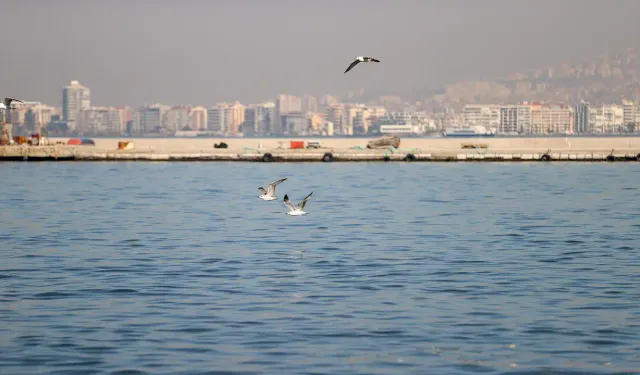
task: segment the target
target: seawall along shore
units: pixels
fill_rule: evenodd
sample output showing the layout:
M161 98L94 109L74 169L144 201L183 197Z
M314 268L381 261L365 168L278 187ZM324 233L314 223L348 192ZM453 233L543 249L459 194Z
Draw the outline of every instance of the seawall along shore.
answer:
M120 140L116 138L93 138L95 146L52 145L48 146L0 146L0 161L15 161L19 160L34 161L54 160L99 161L214 161L281 162L316 161L320 162L361 161L528 161L640 161L640 137L494 138L402 138L399 149L368 150L366 145L372 138L327 138L303 139L321 143L321 149L289 149L289 142L297 138L128 138ZM133 149L118 150L117 146L119 141L133 142ZM229 148L215 149L213 145L224 141ZM51 143L66 142L69 138L50 138Z
M439 138L401 138L400 149L419 149L430 152L450 151L461 150L461 144L488 144L488 150L532 151L536 150L547 151L548 149L565 151L574 149L602 151L610 151L614 149L640 149L640 137L550 137L528 138L522 137L504 138L488 137L466 138L443 137ZM225 143L229 146L227 150L242 150L246 147L251 148L275 149L282 147L288 149L291 141L304 140L305 145L309 142L319 142L323 148L336 149L348 149L352 147L364 147L374 138L343 138L323 137L298 139L294 137L281 138L195 138L93 138L97 149L113 150L117 148L118 141L133 141L136 149L154 149L160 152L212 150L214 144ZM70 138L51 138L52 142L65 142Z

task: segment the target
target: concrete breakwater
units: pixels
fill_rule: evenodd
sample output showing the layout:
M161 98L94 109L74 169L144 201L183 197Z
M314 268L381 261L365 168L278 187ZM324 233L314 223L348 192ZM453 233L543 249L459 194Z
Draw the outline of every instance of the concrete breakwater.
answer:
M640 161L640 147L598 148L581 147L547 148L542 147L532 148L487 148L461 149L459 139L457 149L443 147L426 149L410 148L375 150L356 148L286 149L282 148L264 149L238 148L216 149L178 149L136 148L127 150L109 149L90 146L71 146L63 145L41 146L0 146L0 161L217 161L272 162L389 162L397 161L410 162L444 162L503 161L507 162L530 161Z
M465 151L460 147L465 144L483 144L487 146L487 152L526 153L545 152L549 150L556 152L611 152L611 150L640 150L640 137L537 137L533 138L521 137L493 137L461 138L450 137L428 138L401 138L400 150L419 150L424 153L457 153ZM214 144L223 142L228 145L227 151L242 152L249 150L274 150L285 151L289 150L291 141L304 140L306 145L312 142L318 142L324 151L337 150L348 150L354 148L366 148L367 143L374 138L349 137L345 138L329 137L320 137L301 139L291 138L195 138L128 138L124 139L110 138L92 138L95 142L95 148L108 151L117 149L118 141L129 141L135 143L135 150L153 150L160 153L207 152L213 150ZM51 142L62 142L67 143L68 138L50 138Z

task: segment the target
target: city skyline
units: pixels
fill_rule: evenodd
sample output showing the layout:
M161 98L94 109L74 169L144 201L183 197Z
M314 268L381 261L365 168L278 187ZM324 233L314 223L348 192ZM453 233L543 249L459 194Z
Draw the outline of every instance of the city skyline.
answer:
M9 121L19 134L43 127L47 133L73 134L97 136L104 135L163 135L167 136L208 134L229 136L258 135L292 135L345 136L376 134L426 134L453 128L475 129L480 133L511 134L633 133L640 129L640 101L622 99L621 102L598 105L583 101L576 103L531 100L512 103L466 103L459 112L452 108L443 108L433 111L418 111L415 106L405 107L399 112L374 103L345 103L332 96L318 98L308 95L300 96L281 94L257 104L244 104L240 102L220 102L210 106L153 104L134 107L107 107L93 105L91 97L93 91L77 80L71 80L61 91L63 106L57 107L27 100L7 111Z
M95 104L119 106L159 102L215 103L221 101L257 102L275 92L320 95L327 93L344 95L362 90L372 96L401 94L434 89L460 80L479 79L595 56L604 52L639 46L635 36L639 27L635 21L640 4L630 1L601 2L568 0L560 3L549 1L523 2L491 1L486 4L460 1L401 1L397 2L352 0L348 3L329 0L323 3L275 1L264 3L249 0L210 3L191 1L182 2L154 1L108 2L72 0L54 3L38 0L34 3L4 2L1 43L6 46L0 87L16 96L55 104L59 97L53 88L76 78L96 91ZM344 65L360 54L376 55L383 62L343 75ZM52 24L52 14L65 14L64 20Z

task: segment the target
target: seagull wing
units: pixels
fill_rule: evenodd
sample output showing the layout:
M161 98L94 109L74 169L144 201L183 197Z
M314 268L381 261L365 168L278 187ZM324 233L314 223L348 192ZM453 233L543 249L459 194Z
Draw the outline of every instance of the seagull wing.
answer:
M345 74L349 71L361 61L358 60L356 60L352 62L349 66L344 73Z
M272 183L268 185L268 195L274 195L276 186L286 180L288 178L284 178L273 182Z
M258 190L264 195L268 194L267 193L267 189L266 191L263 187L259 187Z
M312 191L311 193L304 198L298 205L299 209L302 210L303 210L306 203L313 193Z
M296 210L296 206L293 204L291 202L287 194L285 194L283 202L291 211L295 211Z

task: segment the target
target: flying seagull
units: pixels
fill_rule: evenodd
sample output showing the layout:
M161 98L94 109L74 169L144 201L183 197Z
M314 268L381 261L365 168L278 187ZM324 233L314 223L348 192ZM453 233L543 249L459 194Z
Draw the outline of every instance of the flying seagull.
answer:
M11 103L15 101L16 102L24 103L22 102L24 101L8 97L5 97L3 102L1 103L0 109L10 109Z
M276 186L286 180L288 178L283 178L269 184L267 190L266 190L262 187L257 188L263 193L258 197L264 200L269 201L277 199L275 196L275 192Z
M292 203L289 199L288 195L286 194L285 193L284 199L284 203L290 210L291 211L286 214L294 216L299 216L307 214L307 213L303 211L304 207L306 203L313 193L312 191L311 193L304 198L297 206Z
M380 61L376 59L371 57L367 57L359 56L351 63L344 73L345 74L358 64L362 62L380 62Z

